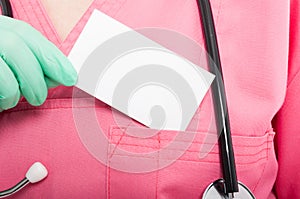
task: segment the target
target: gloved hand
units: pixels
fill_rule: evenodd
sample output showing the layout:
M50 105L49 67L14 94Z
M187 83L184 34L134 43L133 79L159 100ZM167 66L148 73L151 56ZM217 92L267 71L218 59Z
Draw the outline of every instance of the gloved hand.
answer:
M62 84L66 86L73 86L76 82L77 74L73 67L66 57L50 42L40 33L28 24L8 17L0 16L0 108L5 110L14 107L18 102L21 95L23 95L29 103L35 106L41 105L45 100L47 96L48 88Z

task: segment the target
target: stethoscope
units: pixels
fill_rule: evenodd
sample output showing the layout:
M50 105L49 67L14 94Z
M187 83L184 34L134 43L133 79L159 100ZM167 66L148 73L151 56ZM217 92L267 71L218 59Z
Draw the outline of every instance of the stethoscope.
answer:
M232 198L251 199L255 198L249 189L243 184L237 181L236 167L235 163L230 126L226 97L223 78L220 58L217 39L211 7L209 0L198 0L199 14L200 12L203 31L205 38L206 49L208 56L208 64L211 72L217 75L212 85L212 92L213 100L217 131L219 136L218 142L219 144L220 158L224 179L217 180L210 184L205 191L202 198L207 199L216 199L221 198L230 199Z
M10 0L0 0L0 7L2 11L2 15L7 16L12 18L13 16L12 8L11 7Z
M217 39L211 7L209 0L197 0L203 31L205 38L205 44L208 55L208 62L209 68L212 73L217 74L215 80L212 85L212 92L213 100L217 131L219 135L218 143L219 141L220 158L224 179L219 179L210 184L205 191L202 197L204 199L233 199L231 198L251 199L255 198L249 189L243 184L237 180L236 168L232 143L229 118L228 114L226 97L225 92L220 58ZM0 198L11 195L22 188L30 182L36 182L43 179L48 174L46 169L41 163L35 163L28 171L25 178L14 187L6 191L0 192ZM11 5L9 0L0 0L0 5L2 9L2 14L9 17L13 17Z

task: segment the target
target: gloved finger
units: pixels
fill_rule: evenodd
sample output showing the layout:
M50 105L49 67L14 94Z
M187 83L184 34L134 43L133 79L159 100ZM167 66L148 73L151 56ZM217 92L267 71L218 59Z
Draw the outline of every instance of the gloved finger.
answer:
M42 34L26 23L16 20L8 18L2 19L3 26L7 20L9 22L14 21L14 23L6 23L9 24L5 26L8 30L9 26L14 32L19 35L31 50L39 62L45 75L50 79L54 80L54 81L67 86L72 86L76 83L77 79L77 73L71 63L65 55L52 43L45 38ZM14 24L18 24L17 26ZM1 26L1 20L0 23Z
M12 108L16 106L20 98L19 84L18 83L14 75L10 69L4 61L0 58L0 106L0 113L2 110L6 110Z
M42 104L45 100L47 96L47 88L46 84L44 80L44 75L40 65L38 61L34 55L24 42L14 33L9 31L1 30L0 45L0 55L9 67L13 73L18 82L21 93L26 99L30 104L37 106Z
M61 84L53 80L48 78L49 77L45 77L45 81L48 88L49 89L50 88L54 88L60 85Z

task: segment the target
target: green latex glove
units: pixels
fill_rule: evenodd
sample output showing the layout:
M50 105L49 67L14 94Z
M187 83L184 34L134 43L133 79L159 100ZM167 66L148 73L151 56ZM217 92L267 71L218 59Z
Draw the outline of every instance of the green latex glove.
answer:
M48 92L48 88L62 84L66 86L73 86L76 82L77 74L72 65L60 50L59 50L39 32L25 22L2 16L0 16L0 110L6 110L15 106L18 102L21 95L23 95L29 103L35 106L41 105L45 101Z

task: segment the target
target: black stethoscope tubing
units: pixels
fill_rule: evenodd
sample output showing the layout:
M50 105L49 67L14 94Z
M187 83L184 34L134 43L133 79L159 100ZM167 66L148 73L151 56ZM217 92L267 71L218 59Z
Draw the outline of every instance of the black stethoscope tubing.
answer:
M236 172L236 168L233 149L228 111L225 91L220 58L217 39L214 23L211 7L209 0L197 0L201 19L205 42L206 50L209 57L208 60L208 64L211 72L216 75L215 80L212 85L212 91L214 108L217 130L219 137L218 142L219 140L220 156L224 180L225 182L225 189L226 193L231 193L238 192L238 184Z
M0 6L2 10L2 15L7 16L12 18L13 16L12 8L10 2L10 0L0 0Z
M11 188L0 192L0 198L5 198L14 194L19 191L24 187L30 183L28 179L26 178L25 178L18 183L18 184Z

